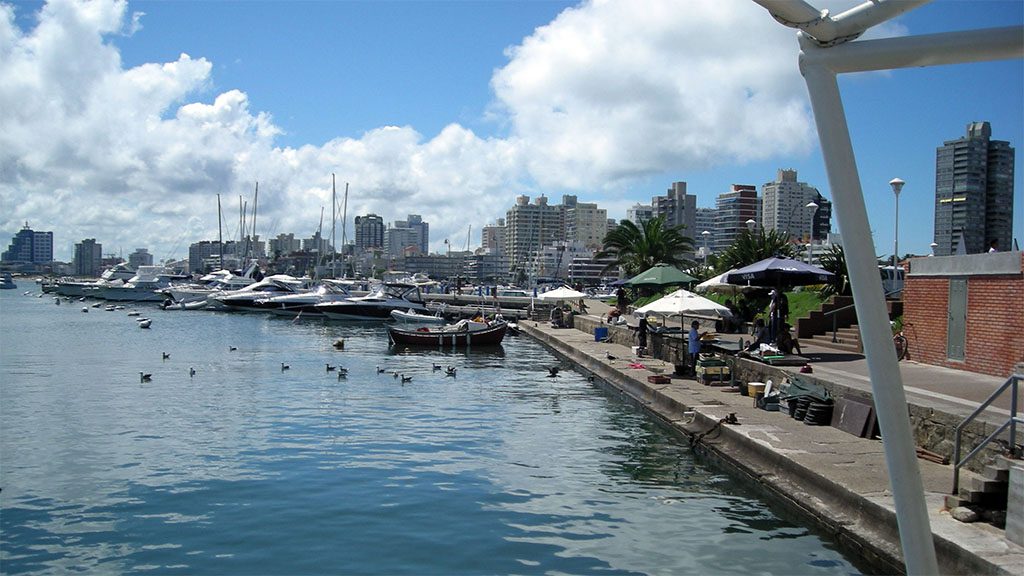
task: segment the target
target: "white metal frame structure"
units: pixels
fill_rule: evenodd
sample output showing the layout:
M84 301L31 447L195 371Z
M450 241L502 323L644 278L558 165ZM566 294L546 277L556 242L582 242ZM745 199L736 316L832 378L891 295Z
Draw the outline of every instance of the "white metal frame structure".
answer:
M852 42L869 28L931 1L927 0L870 0L834 17L800 0L753 0L783 24L799 29L799 67L806 81L839 226L844 238L846 259L872 385L872 392L883 441L907 575L938 574L937 564L920 471L918 467L903 385L894 347L858 171L836 76L843 73L1024 58L1024 26Z

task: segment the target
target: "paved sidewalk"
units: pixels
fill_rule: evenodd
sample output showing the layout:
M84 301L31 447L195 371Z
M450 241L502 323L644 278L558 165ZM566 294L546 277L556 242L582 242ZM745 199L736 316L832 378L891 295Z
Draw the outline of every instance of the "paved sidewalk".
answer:
M766 493L780 500L833 536L847 548L887 571L903 570L895 513L881 440L862 439L828 426L812 428L781 413L756 409L749 397L739 395L730 387L704 386L691 379L672 378L669 384L649 384L648 375L673 373L674 366L668 362L632 356L630 347L594 341L592 334L573 329L552 329L548 323L527 321L520 326L585 371L590 372L636 399L653 413L689 435L711 432L701 440L717 460L761 486ZM944 507L944 497L951 488L952 467L918 459L941 571L947 574L1024 574L1024 549L1007 541L1002 531L983 523L965 524L952 519ZM1003 381L976 375L960 378L961 372L906 362L901 368L908 394L966 409L963 403L983 388L993 388ZM871 391L864 359L828 357L826 349L807 347L804 355L813 357L816 377L841 380L846 385ZM736 415L738 425L715 425L731 413ZM601 313L591 307L591 314Z

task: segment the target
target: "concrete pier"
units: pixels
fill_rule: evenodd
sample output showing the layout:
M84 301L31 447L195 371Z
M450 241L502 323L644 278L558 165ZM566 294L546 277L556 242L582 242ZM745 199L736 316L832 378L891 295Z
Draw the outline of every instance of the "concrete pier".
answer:
M600 324L599 316L577 316L575 329L553 329L547 322L521 321L521 328L586 373L591 373L626 395L660 419L692 439L695 447L759 489L766 497L832 536L848 552L858 556L882 573L902 573L904 569L894 506L881 440L861 438L829 426L809 426L780 412L770 412L754 407L752 398L738 394L733 387L706 386L692 379L672 377L668 383L650 384L648 376L674 374L675 362L634 356L624 328L608 342L594 341L593 327ZM1018 575L1024 573L1024 548L1009 541L1003 531L984 523L962 523L951 517L943 499L951 489L953 467L919 459L940 570L944 574L995 574ZM912 415L958 420L956 413L967 410L974 398L959 398L964 395L930 391L947 379L961 376L959 372L916 364L917 373L904 376ZM857 359L847 359L848 367L841 362L814 363L816 380L824 385L855 390L870 397L870 382L857 372ZM973 389L991 386L996 379L984 376L967 396L981 394ZM823 352L805 349L805 356ZM969 384L974 375L964 374ZM736 424L726 421L733 414Z

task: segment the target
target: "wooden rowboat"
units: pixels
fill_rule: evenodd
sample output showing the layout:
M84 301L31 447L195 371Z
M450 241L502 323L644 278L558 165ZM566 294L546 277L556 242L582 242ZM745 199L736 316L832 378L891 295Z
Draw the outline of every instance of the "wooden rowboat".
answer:
M439 327L422 327L414 329L399 328L394 326L387 326L389 340L392 345L404 345L461 348L466 347L496 346L501 344L509 325L504 321L489 324L464 321L455 324Z

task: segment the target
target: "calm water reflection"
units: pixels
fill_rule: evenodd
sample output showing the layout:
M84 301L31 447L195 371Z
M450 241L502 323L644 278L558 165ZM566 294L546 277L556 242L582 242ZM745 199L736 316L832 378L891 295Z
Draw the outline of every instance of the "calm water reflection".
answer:
M359 573L378 574L852 574L858 570L827 541L781 519L723 475L696 463L687 447L633 407L568 370L558 378L544 377L557 359L528 338L508 338L502 350L471 353L389 350L382 327L203 312L143 310L154 321L151 330L140 330L125 311L81 310L83 303L54 303L13 292L0 295L4 331L0 335L0 500L1 558L3 573L86 571L90 573L287 574ZM433 363L458 367L456 379L431 369ZM350 370L344 381L325 368L339 362ZM344 352L330 346L337 337L347 338ZM139 371L153 373L152 383L139 383ZM391 372L413 376L404 386Z

